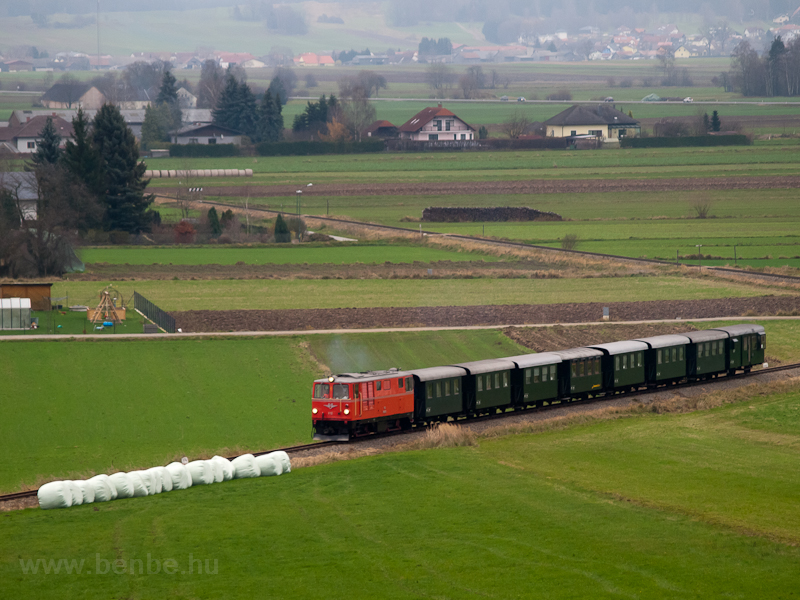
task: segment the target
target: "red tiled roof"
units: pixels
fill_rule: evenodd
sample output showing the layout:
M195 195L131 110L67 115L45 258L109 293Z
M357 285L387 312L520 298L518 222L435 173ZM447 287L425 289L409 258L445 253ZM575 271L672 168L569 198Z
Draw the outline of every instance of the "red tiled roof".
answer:
M419 131L427 124L436 117L458 117L447 109L440 107L428 107L419 112L403 125L398 128L401 132L415 133ZM467 124L470 129L474 128Z
M395 128L395 126L390 122L386 120L377 120L370 125L365 131L368 132L373 132L379 129L384 128Z
M50 117L46 116L37 116L18 126L0 127L0 141L11 141L17 138L36 138L40 137L41 132L45 125L48 118L52 118L57 133L65 140L69 138L73 135L73 128L71 123L62 118L57 116Z

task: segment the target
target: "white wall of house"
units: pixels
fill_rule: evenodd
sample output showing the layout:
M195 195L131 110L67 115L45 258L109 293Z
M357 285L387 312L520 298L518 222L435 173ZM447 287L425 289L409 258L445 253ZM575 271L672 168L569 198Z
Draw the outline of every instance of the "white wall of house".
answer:
M230 144L241 145L241 140L242 136L210 136L182 135L180 136L172 136L172 143L184 145L191 144L200 144L204 145L215 144Z
M36 142L37 138L29 137L21 137L16 139L16 147L18 152L23 153L34 153L36 150Z
M419 141L442 141L465 140L472 140L474 133L465 123L456 117L436 117L424 126L420 131L411 133L407 132L401 132L401 138Z
M589 125L578 126L574 125L560 126L547 125L547 137L567 137L579 135L598 135L597 131L603 140L611 140L618 141L620 136L620 131L624 131L623 137L631 137L638 136L639 132L638 128L632 126L621 130L617 128L606 125Z

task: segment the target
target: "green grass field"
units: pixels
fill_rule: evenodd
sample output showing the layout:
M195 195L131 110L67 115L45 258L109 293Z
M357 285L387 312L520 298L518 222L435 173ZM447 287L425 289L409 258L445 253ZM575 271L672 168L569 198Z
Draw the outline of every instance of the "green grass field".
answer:
M143 332L143 323L148 322L139 314L131 309L127 312L125 321L114 326L106 327L101 324L95 325L87 321L87 312L75 312L54 310L50 311L33 311L31 316L38 319L38 328L24 331L0 331L0 335L24 335L22 336L50 334L76 335L85 333L111 335L118 334L134 334ZM97 301L90 306L96 307Z
M6 593L12 597L52 595L55 591L88 598L202 597L206 596L300 598L469 598L496 597L702 599L711 598L790 598L796 590L800 535L797 464L800 427L796 409L800 393L793 391L757 396L716 410L680 415L646 415L561 428L540 433L479 440L478 446L389 454L301 469L278 478L242 480L147 497L48 512L35 509L1 514L0 567ZM34 574L30 569L39 561L75 560L80 573ZM154 572L167 558L171 572Z
M752 287L748 285L713 279L692 279L689 286L686 279L674 276L577 279L470 279L269 280L145 281L113 283L126 298L137 291L166 311L199 310L289 309L424 306L455 306L511 304L546 304L570 302L595 302L634 301L758 296L767 293L787 293L777 289ZM69 294L71 301L86 303L83 299L95 297L98 290L105 286L107 282L63 281L53 286L54 291L61 296ZM427 277L427 270L421 268L420 277Z
M144 265L160 264L187 265L219 264L230 265L240 261L249 264L350 264L358 262L369 264L388 262L397 263L430 262L444 260L457 261L484 260L490 262L500 260L496 257L472 252L455 252L420 246L394 246L360 243L359 244L332 247L296 246L228 247L218 246L164 247L159 248L123 247L86 248L80 251L81 260L87 263L98 263Z
M325 375L303 345L307 342L322 362L338 372L400 365L409 368L518 354L524 350L495 330L471 332L435 332L423 335L396 334L247 339L29 342L0 344L0 377L3 381L3 416L0 431L8 455L0 470L0 490L9 491L47 479L82 476L94 472L112 472L167 463L182 456L196 457L221 452L262 450L310 441L310 381Z

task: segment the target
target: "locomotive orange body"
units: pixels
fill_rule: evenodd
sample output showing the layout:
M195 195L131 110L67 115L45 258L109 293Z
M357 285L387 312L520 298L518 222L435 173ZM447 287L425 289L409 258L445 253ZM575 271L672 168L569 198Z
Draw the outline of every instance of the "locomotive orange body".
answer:
M315 440L345 440L362 435L412 427L414 408L414 380L411 373L393 369L385 371L377 371L362 373L345 373L314 381L312 393L312 420Z

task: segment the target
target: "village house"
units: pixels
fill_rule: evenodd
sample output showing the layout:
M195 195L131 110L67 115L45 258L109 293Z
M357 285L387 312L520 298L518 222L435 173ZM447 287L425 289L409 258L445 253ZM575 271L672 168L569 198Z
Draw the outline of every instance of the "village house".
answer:
M41 138L41 134L48 118L52 118L56 131L62 137L62 147L73 134L73 128L71 123L58 116L47 116L41 115L15 126L10 124L5 127L0 127L0 146L8 152L23 153L35 153L38 142Z
M574 105L544 122L547 137L560 137L591 136L599 137L605 142L618 142L620 138L628 136L632 137L639 136L641 129L639 122L626 114L606 104L596 105Z
M197 104L197 97L183 87L182 87L177 90L177 95L179 104L181 108L196 108Z
M427 107L415 115L404 124L398 128L401 139L421 141L474 140L475 128L463 121L439 103L438 107Z
M398 128L390 122L386 120L378 120L374 122L363 132L366 137L372 137L384 139L398 137Z
M298 66L306 66L310 67L325 66L334 66L335 62L331 55L320 55L313 53L303 53L293 59L294 64Z
M228 144L241 145L243 134L236 130L212 123L210 124L195 126L187 126L171 133L171 143L180 145L193 144L209 145L220 144Z
M44 93L40 100L43 106L49 109L67 109L78 108L91 109L95 110L101 108L106 102L106 98L96 87L80 82L69 82L67 83L56 83Z

